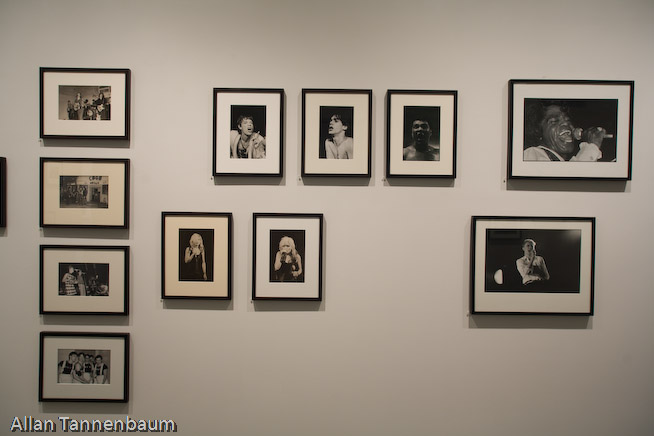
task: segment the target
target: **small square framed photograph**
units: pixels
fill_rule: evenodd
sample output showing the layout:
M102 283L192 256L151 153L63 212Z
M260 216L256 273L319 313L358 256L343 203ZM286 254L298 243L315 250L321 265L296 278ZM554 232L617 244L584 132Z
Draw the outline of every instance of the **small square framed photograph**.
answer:
M568 80L509 80L508 177L512 179L553 179L630 180L632 164L632 140L634 81Z
M0 157L0 227L6 227L7 211L7 165L5 157Z
M214 176L281 176L283 172L284 89L266 89L214 88L213 165Z
M371 146L372 90L338 89L302 89L302 176L328 176L371 177Z
M322 256L323 214L294 214L254 213L253 218L253 287L252 296L253 300L322 300Z
M46 139L50 138L81 139L129 139L130 111L130 69L60 68L52 68L40 67L40 137Z
M129 389L130 334L126 333L57 332L40 332L39 390L39 401L102 402L127 402Z
M187 299L191 298L231 300L232 280L232 213L169 212L162 212L162 299Z
M387 108L387 130L386 175L391 177L456 178L457 91L403 90L388 90L386 102Z
M594 304L595 218L545 217L505 217L473 216L471 228L471 314L540 314L593 315Z
M102 228L115 228L126 229L129 225L129 159L48 158L40 158L40 227Z
M129 302L129 246L88 246L66 245L40 245L40 314L128 315Z

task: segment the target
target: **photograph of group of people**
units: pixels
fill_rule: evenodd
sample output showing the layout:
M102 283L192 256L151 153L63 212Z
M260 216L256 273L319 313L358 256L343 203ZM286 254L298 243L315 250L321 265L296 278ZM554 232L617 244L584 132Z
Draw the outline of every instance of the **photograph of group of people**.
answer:
M270 266L270 282L304 282L304 275L303 260L305 253L305 230L270 230L270 246L272 263Z
M111 86L79 86L59 85L59 120L111 120Z
M543 292L578 293L580 289L581 253L581 230L531 229L488 229L486 236L486 292Z
M583 162L613 162L616 158L616 135L618 119L618 100L612 99L558 99L524 98L524 144L523 161Z
M179 229L179 281L213 281L214 234L214 229Z
M109 176L60 176L60 208L108 208L108 200Z
M110 384L109 372L110 358L111 350L84 350L58 349L58 373L57 383L76 384Z
M262 159L266 158L266 106L238 105L231 105L231 112L230 151L230 158L235 159Z
M64 296L109 296L109 264L103 263L59 263L59 275L60 279L59 288L59 295Z

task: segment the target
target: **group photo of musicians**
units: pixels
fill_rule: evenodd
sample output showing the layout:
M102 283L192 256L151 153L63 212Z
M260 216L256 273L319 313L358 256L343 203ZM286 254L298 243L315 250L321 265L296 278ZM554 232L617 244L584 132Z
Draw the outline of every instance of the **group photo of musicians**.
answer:
M77 86L59 85L59 120L111 120L111 86Z
M60 208L108 208L108 198L109 176L60 176Z
M57 383L88 384L110 384L109 374L110 356L111 350L86 350L64 349L58 349L58 379Z

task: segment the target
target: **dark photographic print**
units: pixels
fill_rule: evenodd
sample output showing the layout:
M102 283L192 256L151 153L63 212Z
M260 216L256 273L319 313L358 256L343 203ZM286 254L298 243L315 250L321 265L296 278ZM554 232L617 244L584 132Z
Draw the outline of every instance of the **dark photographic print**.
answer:
M41 139L106 139L125 140L129 139L130 114L130 89L131 73L129 69L69 68L58 68L40 67L40 97L39 125Z
M509 80L509 106L507 169L508 177L514 179L532 178L536 179L583 180L631 180L633 115L634 107L634 81L570 80Z
M471 314L519 314L526 315L549 314L562 314L588 316L593 314L594 294L595 217L525 217L473 216L471 227L471 283L470 306Z
M354 114L354 107L350 106L320 106L320 141L319 158L336 159L354 159L354 144L353 140L354 136L353 124Z
M266 106L240 105L231 105L231 112L230 153L230 157L234 159L262 159L266 158Z
M581 230L527 229L487 229L486 234L486 292L545 292L578 293L580 284Z
M305 300L320 301L322 297L322 262L323 214L291 213L287 214L275 213L253 213L252 300Z
M59 295L64 296L109 296L109 263L63 263L59 262Z
M6 179L7 181L6 172L6 157L0 157L0 227L6 227L6 217L7 213L6 206L6 194L7 190L6 187Z
M162 268L162 299L184 299L189 298L231 300L232 267L232 214L213 212L162 212Z
M301 176L331 177L371 177L372 120L372 90L358 89L302 89L302 140Z
M60 176L60 203L59 207L64 208L108 208L108 200L109 176Z
M524 146L523 161L583 162L614 162L616 158L618 107L618 99L560 99L524 98Z
M281 176L283 171L284 112L285 114L284 97L284 89L234 88L213 88L213 176Z
M57 383L74 384L110 384L111 350L75 349L64 348L57 350L57 375Z
M39 222L42 227L109 228L120 228L125 229L129 227L129 160L125 159L54 158L41 158L40 181L40 201Z
M304 283L304 264L303 260L305 255L305 230L270 230L270 251L272 263L270 266L270 282L293 282Z
M432 178L454 178L456 174L456 141L457 119L457 100L458 92L454 90L398 90L388 89L386 97L386 105L387 115L386 120L387 136L386 171L387 177Z
M39 314L87 315L91 314L114 315L127 315L129 304L129 246L76 245L40 245L40 285Z
M130 337L129 333L71 332L49 332L41 331L40 336L38 401L49 402L73 401L84 402L127 402L129 395L129 373Z
M79 86L59 85L58 89L59 101L59 109L58 114L59 120L110 120L111 96L111 86L106 85L100 86Z
M440 107L404 106L404 139L403 160L408 161L440 161Z
M214 229L179 229L179 281L213 281L214 235Z

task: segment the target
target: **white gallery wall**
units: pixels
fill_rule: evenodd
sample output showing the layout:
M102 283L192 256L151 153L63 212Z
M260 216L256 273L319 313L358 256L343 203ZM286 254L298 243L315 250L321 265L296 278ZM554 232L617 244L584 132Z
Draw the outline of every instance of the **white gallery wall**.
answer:
M520 1L516 0L400 1L98 1L0 0L0 155L8 160L8 227L0 232L0 350L0 433L7 432L15 415L57 420L58 415L94 419L174 419L181 435L646 435L654 433L654 294L651 253L654 242L654 147L652 129L654 90L654 3L650 0ZM634 79L633 179L628 182L506 181L509 79ZM591 317L469 316L470 224L471 215L596 217L595 315ZM40 67L130 68L133 75L130 143L93 141L39 140L39 71ZM452 181L390 182L385 181L385 94L387 89L459 90L457 178ZM212 179L212 89L216 87L285 88L286 98L284 178ZM38 403L38 352L40 331L127 332L131 334L130 401L125 404ZM39 157L129 158L131 162L130 227L128 231L39 229ZM40 244L113 244L131 246L130 313L128 317L38 315ZM313 180L300 178L301 88L372 88L372 178L364 180ZM318 212L325 217L324 298L321 303L251 301L252 212ZM161 301L161 211L232 212L234 217L233 298L230 302Z

